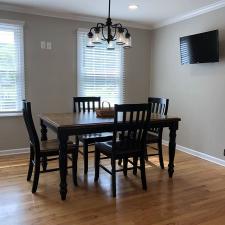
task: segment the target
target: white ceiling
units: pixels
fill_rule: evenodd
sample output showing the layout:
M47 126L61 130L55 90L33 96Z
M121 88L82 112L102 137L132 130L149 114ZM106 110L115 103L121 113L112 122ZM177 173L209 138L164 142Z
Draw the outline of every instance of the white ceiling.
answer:
M177 17L184 18L191 14L195 14L202 11L212 8L217 8L225 6L225 1L211 0L111 0L112 4L111 9L111 15L112 19L121 20L132 22L149 28L159 26L167 23L165 21L172 21ZM4 5L9 6L13 5L13 7L17 6L22 7L28 11L26 12L35 12L36 9L39 13L42 10L51 14L53 13L57 13L60 15L74 15L97 17L107 17L108 5L108 0L0 0L0 10L1 8L1 2L3 6ZM128 4L136 4L140 7L135 11L130 11L128 8Z

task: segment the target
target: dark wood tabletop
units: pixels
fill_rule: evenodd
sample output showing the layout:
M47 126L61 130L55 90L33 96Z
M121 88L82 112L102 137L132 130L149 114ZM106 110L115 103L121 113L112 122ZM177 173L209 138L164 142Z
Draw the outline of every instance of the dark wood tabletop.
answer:
M69 128L79 127L96 126L108 125L112 125L114 120L113 118L99 118L97 117L95 112L84 112L86 113L80 112L82 113L49 113L41 114L39 115L40 119L44 121L56 129L60 127ZM179 122L181 119L178 117L171 116L167 116L156 114L152 114L151 117L151 126L155 126L153 125L160 126L162 123L165 128L165 123L170 124L170 123Z
M60 189L61 199L64 200L66 199L67 191L67 184L66 180L67 170L67 143L69 136L78 135L89 133L104 132L112 132L113 130L114 118L97 118L95 112L82 112L80 113L47 113L39 115L40 119L41 129L41 140L47 140L47 127L54 131L57 135L59 142L59 156L60 178ZM170 131L169 138L169 160L168 169L169 177L172 177L174 172L174 161L176 146L176 132L178 129L180 118L175 116L164 116L156 114L152 114L151 119L149 126L152 127L160 128L168 127Z

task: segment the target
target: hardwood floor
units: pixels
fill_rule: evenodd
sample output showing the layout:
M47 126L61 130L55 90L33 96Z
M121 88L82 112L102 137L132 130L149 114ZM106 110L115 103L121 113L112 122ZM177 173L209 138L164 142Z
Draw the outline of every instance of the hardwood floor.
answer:
M130 225L225 225L225 168L177 151L175 161L175 171L173 179L168 179L167 169L161 170L158 162L158 158L151 157L152 164L147 163L146 170L148 190L146 192L142 190L140 174L136 177L130 171L125 179L122 173L117 173L117 199L111 197L110 175L101 170L98 184L94 183L93 157L90 156L89 171L87 176L83 176L83 161L79 154L79 172L78 188L73 186L71 171L69 171L68 178L68 196L65 202L61 201L58 191L58 172L45 174L41 174L38 189L36 194L31 194L31 183L26 181L28 155L17 155L0 157L0 224L9 225L59 225L63 224L80 225L109 225L113 224ZM164 151L164 155L165 165L167 165L167 151Z

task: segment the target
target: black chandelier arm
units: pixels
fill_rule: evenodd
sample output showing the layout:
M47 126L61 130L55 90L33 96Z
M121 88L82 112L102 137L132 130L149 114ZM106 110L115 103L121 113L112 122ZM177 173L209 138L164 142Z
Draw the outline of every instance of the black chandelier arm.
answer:
M94 27L90 28L90 32L92 32L94 30L95 31L97 29L103 29L106 25L102 23L98 23L96 27Z
M113 24L112 27L115 28L123 28L122 24L118 23L117 24Z
M107 39L104 34L104 30L102 29L101 28L102 34L102 36L104 40L108 40Z
M129 33L128 29L124 27L123 29L125 30L128 35Z
M104 28L106 25L102 23L97 23L97 28Z
M90 33L92 33L92 29L93 30L97 27L94 27L90 28L89 34Z
M116 37L117 32L117 28L115 26L114 30L115 30L114 34L112 38L113 41L117 39L113 39Z

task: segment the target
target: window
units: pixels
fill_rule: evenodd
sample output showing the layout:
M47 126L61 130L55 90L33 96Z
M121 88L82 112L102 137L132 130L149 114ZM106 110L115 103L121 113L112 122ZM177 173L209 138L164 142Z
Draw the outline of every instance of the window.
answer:
M10 113L21 112L22 108L22 100L25 94L24 87L24 60L23 37L23 24L18 22L19 23L5 23L0 21L0 113Z
M86 97L87 96L100 96L102 101L110 101L111 105L115 104L119 104L124 102L125 89L124 60L124 49L120 46L116 47L115 50L106 50L106 43L100 44L94 48L90 48L86 47L87 39L87 31L81 30L79 29L77 34L78 62L77 69L78 67L77 84L78 96Z

